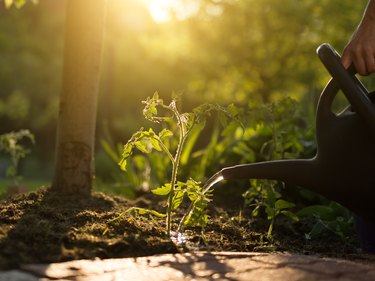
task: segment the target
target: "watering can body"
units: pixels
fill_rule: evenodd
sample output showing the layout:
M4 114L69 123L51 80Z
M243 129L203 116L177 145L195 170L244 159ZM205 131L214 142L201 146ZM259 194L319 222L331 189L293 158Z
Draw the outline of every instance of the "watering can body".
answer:
M295 184L307 188L341 204L351 210L365 221L375 225L375 107L372 101L372 96L355 76L353 71L346 70L341 64L339 55L329 44L323 44L318 49L318 55L332 77L321 94L317 108L316 129L317 154L311 159L298 159L280 160L240 165L224 168L218 173L225 179L273 179ZM351 105L336 115L332 110L332 104L339 89L343 92Z

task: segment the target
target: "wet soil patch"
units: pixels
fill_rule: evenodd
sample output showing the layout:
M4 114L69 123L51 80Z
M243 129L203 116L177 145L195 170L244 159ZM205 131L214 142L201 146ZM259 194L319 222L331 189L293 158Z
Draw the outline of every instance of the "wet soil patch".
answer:
M308 224L302 221L295 223L281 218L277 222L272 240L266 238L268 222L262 219L250 220L243 212L211 206L209 223L203 232L201 228L189 228L185 230L187 243L183 245L176 245L165 233L165 220L161 218L142 216L133 217L128 215L119 216L130 207L136 206L162 210L162 203L145 198L133 202L117 196L112 196L102 193L93 193L91 197L84 198L77 196L64 196L45 190L39 190L31 193L15 195L0 202L0 270L16 268L22 264L59 262L80 259L135 257L166 253L172 253L201 250L216 251L285 251L347 258L352 259L375 259L373 256L363 255L360 251L354 239L344 241L337 237L330 235L320 240L307 240L304 235L308 230Z

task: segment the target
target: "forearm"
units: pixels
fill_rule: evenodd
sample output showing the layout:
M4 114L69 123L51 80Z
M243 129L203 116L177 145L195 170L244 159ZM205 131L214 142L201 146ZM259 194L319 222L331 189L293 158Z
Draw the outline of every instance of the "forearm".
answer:
M366 21L375 22L375 0L369 0L369 1L366 8L361 22Z

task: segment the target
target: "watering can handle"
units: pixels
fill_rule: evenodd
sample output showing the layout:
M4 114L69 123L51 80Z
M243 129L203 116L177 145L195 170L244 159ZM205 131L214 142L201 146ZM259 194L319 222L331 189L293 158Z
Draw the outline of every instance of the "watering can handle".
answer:
M333 47L326 43L318 46L317 53L320 59L332 77L337 83L352 106L352 107L369 127L372 134L375 138L375 109L368 95L368 91L355 75L356 71L353 65L347 71L344 67L341 62L340 56Z

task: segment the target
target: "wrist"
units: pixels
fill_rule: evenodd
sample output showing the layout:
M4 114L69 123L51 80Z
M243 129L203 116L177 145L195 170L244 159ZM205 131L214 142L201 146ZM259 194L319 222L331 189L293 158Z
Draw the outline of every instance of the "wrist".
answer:
M363 22L365 22L367 24L375 24L375 0L370 0L368 4L365 11L362 21Z

